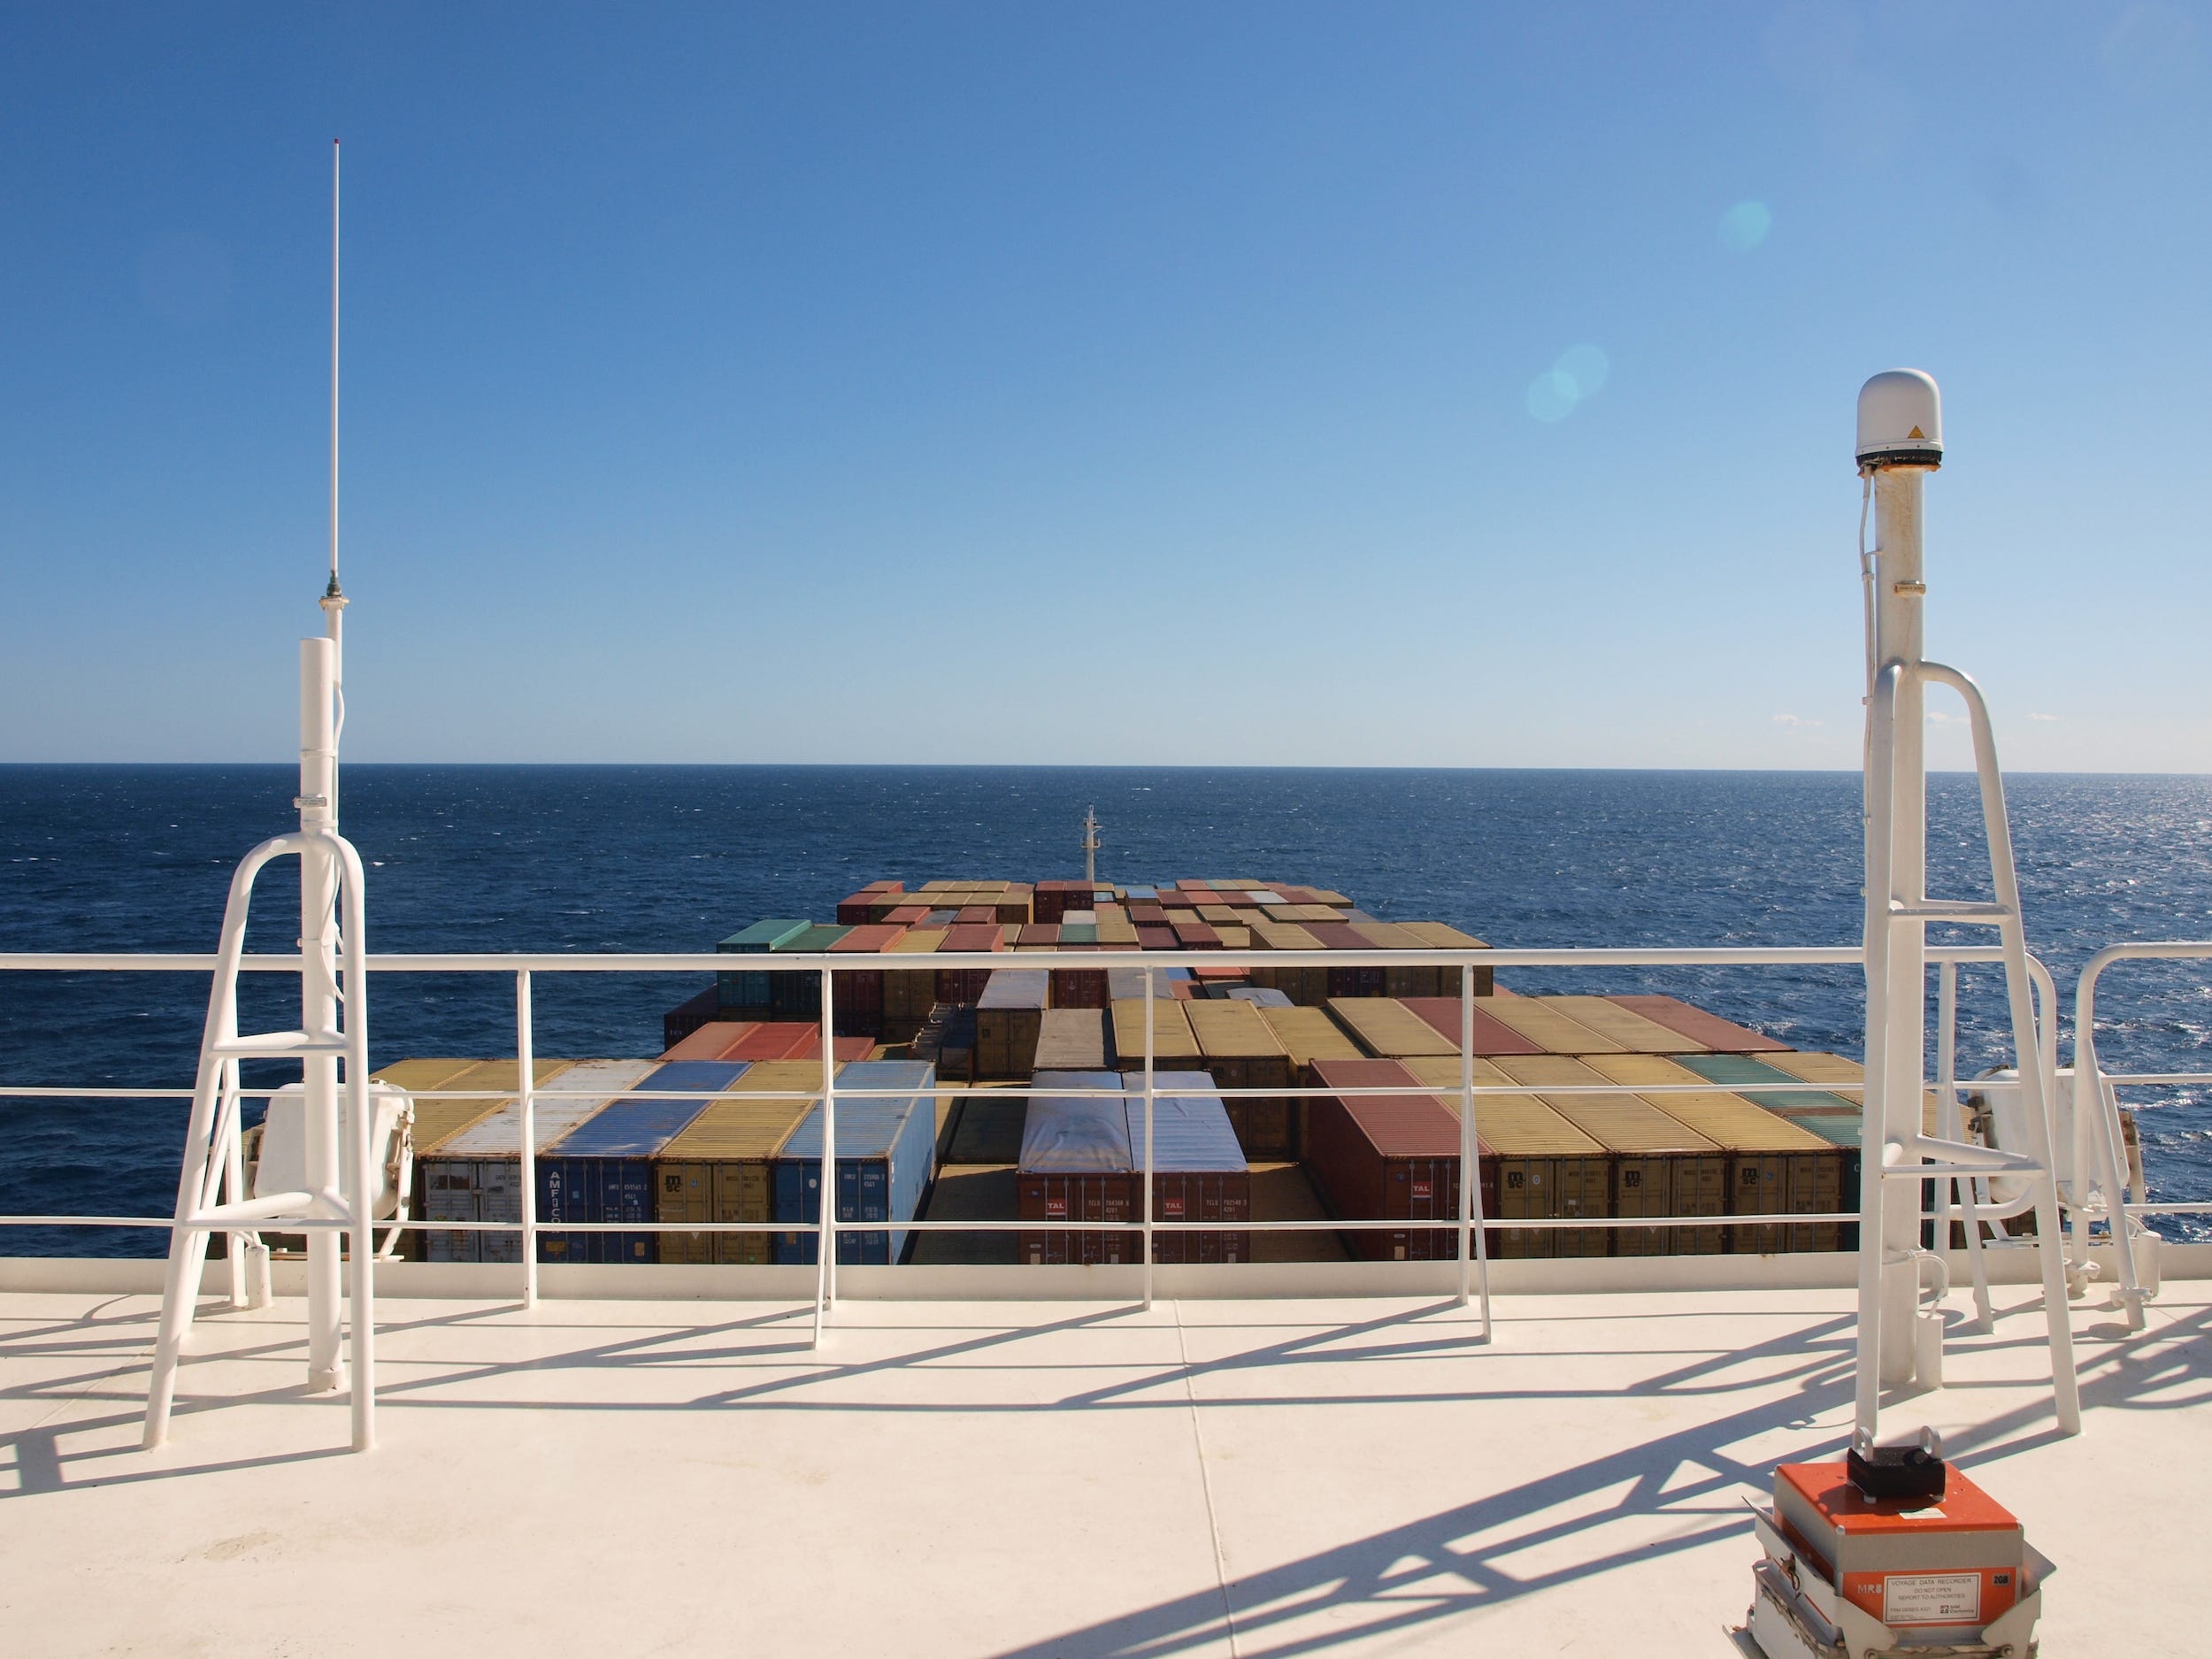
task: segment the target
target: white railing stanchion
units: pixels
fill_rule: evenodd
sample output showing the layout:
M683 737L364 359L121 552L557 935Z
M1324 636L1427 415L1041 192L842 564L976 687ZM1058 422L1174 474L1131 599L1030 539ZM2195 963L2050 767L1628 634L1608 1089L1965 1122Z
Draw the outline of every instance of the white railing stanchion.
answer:
M1471 967L1462 966L1461 974L1461 1101L1460 1172L1458 1202L1459 1233L1458 1240L1459 1280L1455 1306L1465 1308L1471 1300L1473 1267L1473 1234L1471 1184L1479 1184L1479 1159L1474 1132L1473 1056L1473 1000Z
M1980 1232L1981 1225L1975 1189L1977 1178L1970 1171L1938 1184L1939 1198L1934 1247L1939 1256L1948 1254L1955 1203L1962 1217L1972 1282L1978 1328L1985 1333L1994 1331L1994 1315ZM1957 964L1947 960L1939 964L1938 1064L1939 1136L1961 1143L1967 1139L1956 1081L1956 1024ZM2050 1005L2047 998L2044 1004L2047 1022Z
M1154 1306L1153 1195L1155 1079L1154 970L1148 966L1143 970L1144 1014L1143 1095L1145 1137L1145 1156L1141 1175L1141 1243L1142 1264L1142 1307L1149 1312Z
M818 1349L823 1340L827 1312L835 1294L834 1261L836 1240L835 1221L836 1203L834 1054L832 969L820 968L820 1032L823 1094L820 1106L822 1131L817 1241L818 1275L811 1345Z
M526 968L516 971L516 1011L518 1069L520 1242L522 1263L522 1305L526 1310L538 1306L534 1145L534 1051L531 972Z

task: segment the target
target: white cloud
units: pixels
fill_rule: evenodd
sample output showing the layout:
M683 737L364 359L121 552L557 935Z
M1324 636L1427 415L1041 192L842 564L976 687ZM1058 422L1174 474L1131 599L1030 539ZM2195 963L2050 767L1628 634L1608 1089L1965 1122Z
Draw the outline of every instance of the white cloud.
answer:
M1793 713L1785 712L1775 714L1772 718L1773 724L1791 729L1809 729L1821 727L1825 723L1819 719L1801 717Z
M2031 722L2039 723L2057 723L2062 718L2054 714L2031 711L2028 716Z
M1926 722L1931 725L1944 726L1963 726L1969 724L1966 715L1940 710L1929 710L1926 714Z

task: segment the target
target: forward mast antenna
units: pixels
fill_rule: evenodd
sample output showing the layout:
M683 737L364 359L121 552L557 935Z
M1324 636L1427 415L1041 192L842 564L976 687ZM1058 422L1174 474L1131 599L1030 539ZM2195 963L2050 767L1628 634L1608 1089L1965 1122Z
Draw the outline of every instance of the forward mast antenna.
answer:
M1084 836L1082 845L1085 856L1086 881L1094 887L1097 881L1095 858L1101 845L1098 834L1099 825L1094 807L1087 807L1083 826Z
M328 518L329 569L327 585L320 601L327 619L327 634L334 643L342 641L342 613L348 602L342 591L339 576L340 406L340 262L341 154L340 141L333 139L331 245Z

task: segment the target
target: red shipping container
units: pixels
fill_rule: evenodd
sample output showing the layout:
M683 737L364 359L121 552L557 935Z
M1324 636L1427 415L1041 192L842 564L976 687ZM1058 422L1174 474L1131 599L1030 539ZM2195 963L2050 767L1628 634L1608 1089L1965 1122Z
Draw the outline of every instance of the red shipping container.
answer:
M996 907L987 904L973 904L962 907L956 912L955 922L958 925L972 925L989 924L997 922Z
M719 1060L728 1057L729 1052L756 1029L757 1021L710 1021L668 1048L660 1057L664 1062L683 1060Z
M818 1055L818 1026L811 1022L764 1022L757 1025L717 1058L757 1062L796 1057L803 1048L810 1048Z
M1135 926L1140 949L1149 949L1171 950L1179 947L1173 930L1164 923L1140 923Z
M1416 1077L1395 1060L1315 1060L1310 1068L1319 1087L1383 1089L1404 1083L1407 1093L1345 1098L1317 1096L1309 1100L1307 1165L1330 1209L1339 1218L1457 1221L1459 1201L1461 1125L1431 1094L1419 1092ZM1449 1228L1409 1228L1402 1230L1362 1230L1343 1235L1355 1254L1371 1259L1427 1260L1457 1258L1457 1233ZM1493 1194L1485 1190L1485 1213L1495 1213Z
M936 1001L949 1003L972 1003L979 1001L992 972L987 969L939 969L936 975ZM987 921L956 925L949 929L939 949L941 953L997 952L1004 949L1001 926Z
M1548 1052L1542 1046L1490 1015L1484 1008L1485 998L1478 998L1474 1004L1474 1054L1484 1056L1532 1055ZM1401 998L1402 1004L1457 1048L1460 1040L1462 1003L1458 996Z
M1790 1045L1762 1034L1671 996L1657 995L1610 995L1608 1000L1721 1053L1746 1053L1788 1051Z
M887 923L902 926L908 926L919 924L928 913L927 908L924 905L909 903L900 905L889 911L884 919Z
M1221 948L1220 935L1214 928L1194 916L1189 921L1176 920L1172 925L1172 931L1179 947L1187 949L1217 949Z

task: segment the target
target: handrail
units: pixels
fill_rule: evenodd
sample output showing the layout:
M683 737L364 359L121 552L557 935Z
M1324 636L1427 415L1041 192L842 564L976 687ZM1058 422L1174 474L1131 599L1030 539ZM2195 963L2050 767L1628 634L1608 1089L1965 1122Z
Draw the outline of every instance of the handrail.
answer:
M2132 1257L2134 1217L2144 1214L2178 1214L2212 1210L2212 1204L2148 1203L2146 1192L2131 1205L2127 1197L2130 1172L2120 1122L2116 1088L2125 1085L2169 1086L2212 1081L2212 1074L2156 1073L2109 1076L2101 1071L2095 1033L2095 1002L2098 983L2107 969L2123 960L2212 960L2212 941L2164 941L2114 944L2097 951L2084 966L2078 980L2075 998L2073 1101L2074 1156L2073 1255L2078 1264L2085 1259L2089 1241L2089 1212L2086 1204L2093 1122L2095 1155L2101 1169L2112 1247L2121 1256L2124 1307L2131 1329L2144 1329L2143 1293L2136 1285Z
M518 1062L534 1052L530 979L543 972L726 972L817 973L830 992L837 972L933 972L940 969L1081 970L1239 967L1432 966L1468 974L1486 967L1862 966L1859 946L1616 947L1100 951L1072 949L929 954L925 956L798 953L370 953L357 965L366 973L511 973L515 976ZM1487 1333L1487 1237L1497 1227L1550 1230L1851 1225L1856 1213L1742 1216L1498 1217L1480 1214L1479 1180L1463 1177L1457 1217L1236 1223L1167 1219L1152 1215L1153 1181L1145 1171L1142 1202L1126 1224L1072 1223L1064 1231L1141 1232L1149 1293L1152 1233L1448 1231L1459 1233L1463 1302L1479 1283ZM535 1135L525 1130L519 1149L522 1217L512 1221L461 1222L409 1217L379 1224L404 1231L520 1234L525 1299L536 1298L537 1238L544 1233L770 1233L818 1230L817 1321L835 1299L835 1240L846 1233L1036 1231L1038 1223L1018 1221L837 1220L833 1123L826 1124L820 1217L814 1223L543 1222L536 1217ZM1470 1146L1477 1138L1475 1104L1484 1097L1690 1094L1712 1091L1714 1083L1536 1085L1474 1082L1471 1044L1463 1041L1462 1085L1418 1092L1463 1097L1463 1134ZM219 965L217 956L172 953L39 953L0 952L0 972L207 972ZM539 1103L597 1094L538 1084L525 1071L513 1090L415 1090L418 1099L517 1100L526 1115ZM825 1083L815 1087L758 1092L758 1100L908 1099L916 1090L851 1087L835 1081L833 1043L824 1041ZM1402 1094L1403 1087L1339 1088L1306 1085L1215 1089L1224 1101ZM0 1097L165 1099L190 1092L0 1085ZM1931 945L1929 961L1951 965L2001 962L1999 945ZM2045 1047L2055 1048L2054 996L2044 964L2030 958L2043 1006ZM1778 1078L1760 1093L1823 1094L1850 1086ZM299 956L242 956L240 972L300 972ZM174 1218L84 1217L79 1225L173 1227ZM0 1216L0 1226L69 1225L75 1217ZM1027 1085L988 1091L1002 1098L1055 1093ZM816 1022L828 1036L834 1025L828 997ZM1990 1079L1977 1087L2016 1090L2018 1080ZM1471 985L1463 977L1462 1006L1472 1006ZM979 1093L940 1082L932 1092ZM1156 1057L1148 1030L1146 1083ZM255 1088L240 1094L259 1099L277 1091Z

